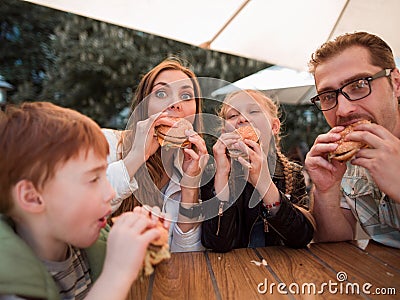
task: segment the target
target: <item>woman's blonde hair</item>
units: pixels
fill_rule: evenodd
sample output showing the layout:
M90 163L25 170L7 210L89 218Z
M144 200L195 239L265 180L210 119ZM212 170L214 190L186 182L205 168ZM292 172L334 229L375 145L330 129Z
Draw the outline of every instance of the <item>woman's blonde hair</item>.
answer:
M181 60L175 57L171 57L166 59L156 66L143 76L137 88L132 101L131 111L133 112L128 130L123 133L119 142L122 148L122 153L120 158L123 159L129 152L134 142L137 122L148 118L148 101L143 101L151 94L155 82L158 76L163 72L169 70L178 70L188 76L192 83L194 88L194 93L196 104L196 113L193 126L195 131L201 135L203 131L201 114L202 108L202 103L200 86L197 78L193 71L188 68ZM164 171L164 168L161 157L161 149L158 149L135 174L135 178L138 182L139 188L133 195L124 200L119 208L114 214L115 216L127 211L131 211L136 206L143 204L162 207L163 202L160 193L160 185Z

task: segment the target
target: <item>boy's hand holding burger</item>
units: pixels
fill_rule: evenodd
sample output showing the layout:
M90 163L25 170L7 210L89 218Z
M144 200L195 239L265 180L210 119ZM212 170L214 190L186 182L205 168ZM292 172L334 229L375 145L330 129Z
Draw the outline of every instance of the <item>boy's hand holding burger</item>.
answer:
M118 239L121 243L111 243L116 246L121 254L121 248L125 249L130 252L135 252L140 256L144 256L144 261L138 266L133 267L125 260L130 255L120 255L114 259L120 260L120 265L121 270L115 270L119 272L125 268L129 268L132 276L136 278L138 272L147 276L153 273L155 265L166 259L170 258L168 239L169 236L168 231L170 223L165 218L161 216L159 208L154 207L153 209L147 206L136 206L133 212L128 212L112 219L114 224L110 232L109 239ZM107 255L112 253L114 249L107 249ZM138 240L145 240L147 243L139 243ZM147 248L142 246L147 244Z

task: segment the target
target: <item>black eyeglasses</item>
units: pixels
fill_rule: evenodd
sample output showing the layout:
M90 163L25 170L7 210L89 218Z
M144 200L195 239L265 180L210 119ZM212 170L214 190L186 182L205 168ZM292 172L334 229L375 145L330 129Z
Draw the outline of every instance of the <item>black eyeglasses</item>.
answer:
M333 109L337 105L338 101L338 96L340 92L344 97L350 101L354 101L362 99L370 95L372 90L371 89L371 81L383 77L389 77L393 69L384 69L372 76L363 78L357 79L348 83L344 85L340 88L336 90L326 91L319 94L311 98L311 102L321 111L325 111Z

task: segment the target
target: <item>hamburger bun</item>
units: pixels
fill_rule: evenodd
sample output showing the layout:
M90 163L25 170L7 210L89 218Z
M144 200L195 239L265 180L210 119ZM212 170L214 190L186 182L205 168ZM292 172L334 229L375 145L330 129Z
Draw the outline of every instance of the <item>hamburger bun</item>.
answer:
M160 125L155 128L155 132L159 143L162 147L171 148L186 148L190 146L190 143L185 133L186 130L193 130L192 124L187 120L183 118L167 117L167 118L175 123L173 127L166 125Z
M233 132L238 134L239 136L240 134L240 140L244 140L246 139L251 140L255 142L259 142L259 137L260 135L258 130L252 126L250 125L246 125L238 128L233 131ZM236 159L239 157L248 158L248 155L240 149L234 148L228 148L228 153L230 157Z
M160 237L152 241L149 245L146 251L143 268L143 272L145 276L151 275L154 271L154 266L156 265L165 259L169 259L171 256L170 254L168 241L169 237L169 233L167 229L163 225L160 220L156 227L160 232Z
M345 128L341 133L340 131L341 139L336 142L338 146L335 151L329 153L328 156L329 161L333 159L339 161L346 162L350 160L360 149L366 147L367 145L361 142L353 141L344 141L345 137L351 132L353 131L354 127L361 124L366 124L371 122L368 120L361 120L356 122L345 127Z

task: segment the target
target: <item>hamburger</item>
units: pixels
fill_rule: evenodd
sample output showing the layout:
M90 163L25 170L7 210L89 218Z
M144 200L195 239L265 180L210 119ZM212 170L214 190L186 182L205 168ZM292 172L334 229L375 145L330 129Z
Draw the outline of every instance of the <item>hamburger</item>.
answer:
M151 242L150 243L147 248L144 260L142 269L141 274L147 276L151 275L154 271L154 266L158 264L165 259L169 259L171 257L170 255L169 246L168 242L169 236L168 230L164 227L161 221L159 220L156 227L160 231L160 236L156 239ZM114 224L119 217L115 217L111 219Z
M355 126L362 124L371 123L367 120L361 120L347 126L346 126L344 130L340 132L341 139L336 142L338 146L335 151L329 153L328 156L329 162L333 159L339 161L346 162L350 160L361 148L367 147L366 143L354 141L344 141L345 137L351 132L352 132Z
M146 252L144 261L143 272L145 276L151 275L154 271L154 266L158 264L165 259L170 259L170 254L168 240L169 236L168 231L162 224L160 220L157 225L157 228L160 232L160 237L157 239L152 241L149 245Z
M251 140L255 142L259 142L259 131L252 126L250 125L246 125L238 128L233 131L235 133L239 135L240 136L240 140L244 140L246 139ZM247 154L240 149L236 148L228 148L228 154L231 158L236 159L240 157L242 157L246 159L248 158L248 154Z
M155 132L159 143L162 147L171 148L187 148L191 145L185 133L186 130L193 130L192 124L187 120L183 118L167 117L169 120L173 121L174 125L172 126L164 125L160 125L155 128Z

